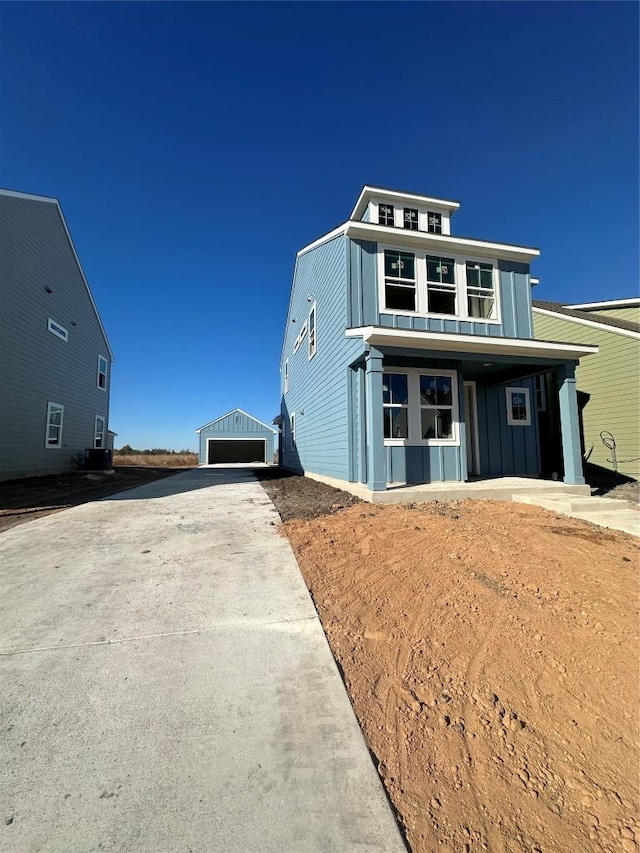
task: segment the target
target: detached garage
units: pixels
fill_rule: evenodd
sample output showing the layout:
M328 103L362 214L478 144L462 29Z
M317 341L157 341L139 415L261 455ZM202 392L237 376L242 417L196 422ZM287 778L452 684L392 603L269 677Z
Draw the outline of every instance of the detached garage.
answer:
M197 429L200 439L199 464L267 463L273 464L275 455L277 430L258 420L240 409L236 409Z

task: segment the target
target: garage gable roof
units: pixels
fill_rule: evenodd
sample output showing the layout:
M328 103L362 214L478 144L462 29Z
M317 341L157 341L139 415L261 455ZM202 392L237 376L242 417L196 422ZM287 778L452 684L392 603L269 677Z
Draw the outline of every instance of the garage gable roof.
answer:
M204 430L210 428L215 424L234 414L239 413L273 433L278 432L273 427L266 424L238 407L232 410L197 429L195 432L199 433Z

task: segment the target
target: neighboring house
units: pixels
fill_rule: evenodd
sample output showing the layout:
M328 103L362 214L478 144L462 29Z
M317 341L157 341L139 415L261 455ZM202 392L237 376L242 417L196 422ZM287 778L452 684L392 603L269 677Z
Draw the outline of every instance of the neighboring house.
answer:
M598 351L592 345L533 340L530 263L540 255L537 249L452 235L450 224L458 202L364 186L348 221L298 251L281 357L281 465L332 483L353 482L366 484L370 490L386 490L389 484L468 480L472 476L539 475L541 463L535 404L536 377L554 367L562 379L558 390L565 483L584 484L574 370L580 357Z
M64 471L82 463L86 448L107 448L111 364L113 356L97 309L74 247L57 199L0 190L0 398L3 413L0 422L0 480Z
M272 465L275 456L277 431L272 427L262 422L238 408L195 430L199 435L199 464L267 462Z
M631 478L640 479L640 299L626 299L576 305L565 305L555 302L533 301L534 332L537 339L566 339L599 344L599 353L581 362L576 373L578 394L581 410L584 450L590 463L610 470L614 469L612 449L603 443L601 433L610 433L615 439L617 464L620 473ZM557 431L557 415L554 407L541 400L540 422L544 433L553 434ZM553 385L555 378L550 374L546 383Z

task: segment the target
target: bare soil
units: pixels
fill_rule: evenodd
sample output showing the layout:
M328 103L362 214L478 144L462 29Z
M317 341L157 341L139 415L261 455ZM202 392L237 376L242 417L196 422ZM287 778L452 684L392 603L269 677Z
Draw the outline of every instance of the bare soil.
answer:
M260 480L263 487L275 504L283 521L294 519L310 519L333 514L349 506L362 503L360 499L347 492L339 490L325 484L276 468L263 468L254 470L255 477Z
M640 849L639 800L639 543L635 538L524 504L473 501L383 506L362 503L308 519L313 481L289 478L286 488L286 532L296 553L365 736L413 853L448 851L631 853ZM300 517L295 518L295 489L301 488ZM279 506L273 483L264 485ZM322 493L318 505L325 508L329 499Z
M124 457L115 457L116 464L113 472L86 472L78 471L0 482L0 532L15 526L77 505L107 497L118 492L169 476L185 468L157 467L120 467L119 463Z

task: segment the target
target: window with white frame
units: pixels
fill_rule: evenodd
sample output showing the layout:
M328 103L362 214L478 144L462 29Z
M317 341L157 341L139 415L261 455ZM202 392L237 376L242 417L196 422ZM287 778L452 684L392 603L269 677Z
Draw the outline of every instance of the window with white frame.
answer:
M288 393L289 389L289 361L287 358L284 363L284 394Z
M406 206L403 210L403 225L405 229L417 231L418 229L418 208L406 208Z
M296 423L295 418L296 420L295 412L292 412L290 416L290 441L291 449L295 448L296 438Z
M431 256L426 256L427 276L427 309L429 313L452 315L457 315L456 300L457 294L454 259Z
M451 376L438 374L420 374L419 378L420 388L421 428L421 436L423 440L436 439L453 439L453 395L452 390L453 382Z
M300 347L307 333L307 322L305 321L294 343L293 352L296 353Z
M315 301L310 310L308 321L308 355L309 359L313 358L316 354L317 348L316 321L316 305Z
M383 373L383 397L384 439L408 439L408 378L406 374L396 373Z
M387 308L412 311L416 311L416 291L415 254L398 251L384 251L384 260L385 304Z
M546 411L546 378L544 374L535 376L536 407L537 411Z
M63 405L52 402L48 402L47 409L45 447L50 448L58 448L62 447L62 436L64 409Z
M407 369L385 372L383 376L383 408L385 445L459 445L457 378L456 371L412 369Z
M95 420L94 443L94 448L105 448L105 418L101 416L96 416Z
M440 213L429 211L427 214L427 229L429 233L442 234L442 214Z
M48 318L48 330L62 340L66 342L68 341L68 333L67 329L63 327L59 324L55 322L52 318Z
M507 420L508 425L515 426L531 426L530 396L529 389L521 387L506 387L506 394Z
M495 293L493 272L494 268L491 263L475 261L466 261L467 306L469 317L483 319L495 317Z
M379 224L391 226L394 226L395 222L395 213L393 205L380 203L378 206L378 218Z
M97 387L103 390L106 390L107 384L107 377L108 363L106 358L102 355L98 355L97 382Z

